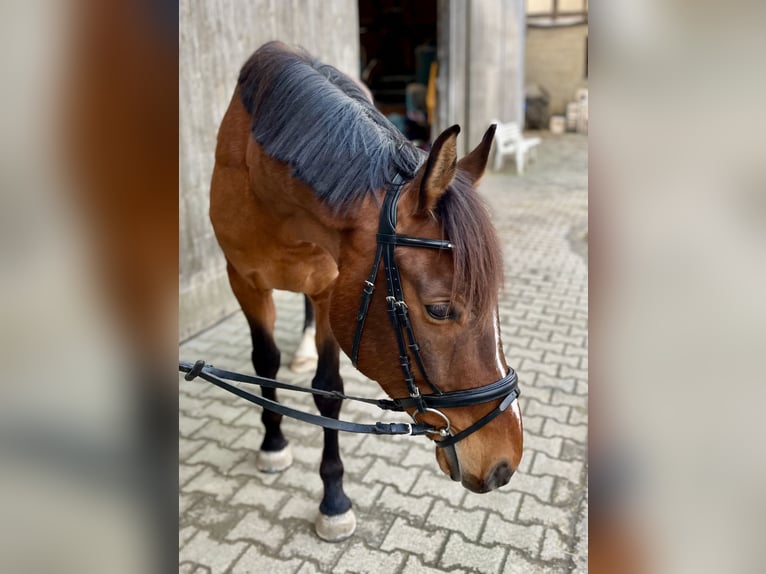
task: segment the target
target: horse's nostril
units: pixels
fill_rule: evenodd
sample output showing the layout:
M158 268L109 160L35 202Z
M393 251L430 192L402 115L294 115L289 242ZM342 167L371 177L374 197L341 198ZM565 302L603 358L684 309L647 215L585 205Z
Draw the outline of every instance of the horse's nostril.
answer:
M494 467L487 476L485 480L485 484L489 490L494 489L507 484L514 473L514 471L505 460Z

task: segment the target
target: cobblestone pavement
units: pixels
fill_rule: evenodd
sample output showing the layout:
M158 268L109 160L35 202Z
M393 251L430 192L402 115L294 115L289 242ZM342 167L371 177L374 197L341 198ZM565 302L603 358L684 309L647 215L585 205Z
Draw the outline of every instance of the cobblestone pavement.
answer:
M521 466L509 484L500 490L481 495L468 492L439 472L429 441L417 438L341 434L340 442L345 466L345 487L359 519L356 534L342 543L324 543L315 536L313 524L322 492L318 469L321 454L322 432L315 427L285 419L282 426L296 456L292 467L280 474L262 474L255 469L254 458L262 436L259 409L202 381L180 381L179 464L180 500L180 573L288 573L339 572L392 573L479 572L484 573L587 572L587 472L586 455L588 372L587 339L587 138L572 134L554 137L544 135L538 159L521 178L509 166L503 173L486 175L481 188L491 207L504 248L506 284L501 300L502 335L508 361L519 373L526 448ZM239 312L181 345L180 354L185 361L203 358L219 367L251 372L249 337L244 317ZM303 315L301 295L275 293L278 310L276 338L287 366L299 342ZM343 355L342 372L348 393L381 397L379 387L355 371ZM360 404L344 405L341 417L359 422L397 419ZM295 375L283 366L279 379L310 385L311 374ZM283 402L315 411L311 398L282 395Z

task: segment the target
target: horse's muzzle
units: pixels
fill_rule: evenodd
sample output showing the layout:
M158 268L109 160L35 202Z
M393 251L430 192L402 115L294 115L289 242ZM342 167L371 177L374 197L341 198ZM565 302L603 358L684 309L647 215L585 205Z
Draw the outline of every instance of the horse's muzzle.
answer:
M461 477L462 485L470 491L478 493L485 493L503 486L508 483L515 471L507 461L502 461L481 479L468 475Z

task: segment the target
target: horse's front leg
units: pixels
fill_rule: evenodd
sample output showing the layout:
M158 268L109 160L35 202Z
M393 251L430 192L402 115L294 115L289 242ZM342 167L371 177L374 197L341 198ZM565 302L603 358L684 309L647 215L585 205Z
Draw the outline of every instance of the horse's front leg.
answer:
M324 494L319 508L320 512L316 522L316 531L319 537L328 541L340 541L352 535L356 527L356 521L351 502L344 491L342 483L344 470L339 451L338 431L324 429L324 444L320 472L324 487ZM343 392L343 382L339 373L339 347L330 329L329 318L329 298L314 299L316 327L316 339L318 354L318 364L316 374L312 382L312 388ZM323 416L339 419L342 401L314 396L315 403Z

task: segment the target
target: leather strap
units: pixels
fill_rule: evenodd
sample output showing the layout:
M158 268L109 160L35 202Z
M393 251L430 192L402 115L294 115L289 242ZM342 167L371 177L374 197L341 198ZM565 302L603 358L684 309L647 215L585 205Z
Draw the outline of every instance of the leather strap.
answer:
M510 367L508 374L502 379L481 387L447 392L437 395L424 395L423 400L428 408L439 409L472 406L504 398L510 394L518 391L518 381L516 372ZM403 408L416 406L413 401L407 398L393 399L396 404Z
M452 243L446 240L431 239L414 237L398 234L388 234L378 233L376 237L379 244L410 247L419 247L445 250L449 250L453 248Z
M436 442L437 447L443 448L452 446L478 430L490 422L506 410L519 395L519 390L516 388L503 400L500 405L462 431L454 435L448 436Z
M328 429L340 431L366 434L389 435L423 435L435 431L431 425L416 423L389 423L377 422L373 424L361 424L322 416L288 407L282 404L252 393L234 385L213 374L212 371L221 371L205 365L204 361L197 361L193 366L189 363L179 362L179 371L187 373L185 380L192 380L197 377L201 378L233 394L273 412ZM276 382L266 378L265 381Z

